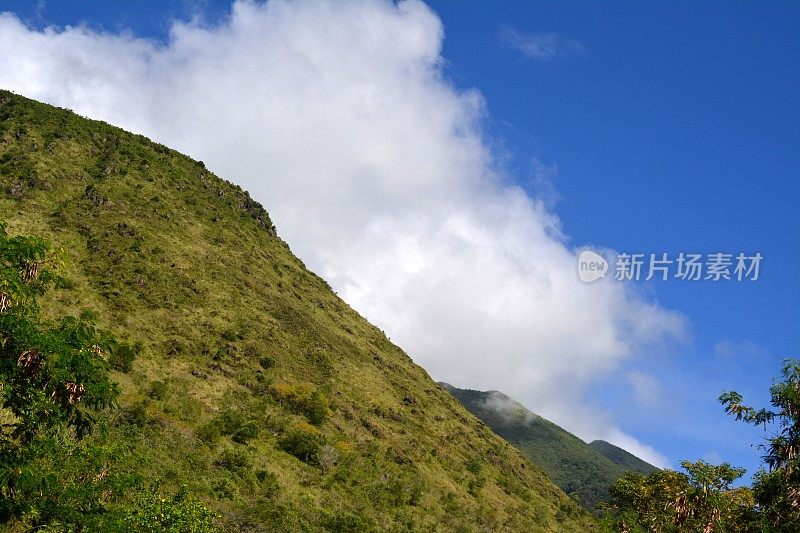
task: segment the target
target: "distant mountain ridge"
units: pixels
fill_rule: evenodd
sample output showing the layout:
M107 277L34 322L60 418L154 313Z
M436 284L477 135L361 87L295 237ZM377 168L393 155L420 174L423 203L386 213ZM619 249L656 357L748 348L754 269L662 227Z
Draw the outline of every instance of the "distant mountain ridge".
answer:
M604 440L594 440L588 445L626 471L640 472L648 474L658 468L650 464L631 453Z
M567 494L576 496L587 509L594 510L599 503L608 500L608 488L627 471L652 472L655 467L624 450L605 441L594 441L589 444L555 424L530 411L518 402L498 391L481 391L457 388L449 384L439 383L464 405L469 411L485 423L496 433L518 448L549 475Z

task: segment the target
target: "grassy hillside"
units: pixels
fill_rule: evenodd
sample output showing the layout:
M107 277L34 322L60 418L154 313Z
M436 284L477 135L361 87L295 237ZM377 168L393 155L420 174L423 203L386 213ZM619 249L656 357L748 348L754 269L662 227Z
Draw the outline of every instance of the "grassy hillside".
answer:
M566 493L577 496L582 504L591 509L608 498L608 489L626 470L653 467L625 451L607 443L611 447L631 457L617 463L582 440L549 421L531 412L508 396L495 391L488 392L456 388L448 384L441 384L472 413L484 422L499 435L516 446L547 473ZM627 468L635 463L636 468ZM620 453L614 457L624 457Z
M626 471L640 472L646 474L653 472L657 468L627 451L603 440L595 440L588 445L601 454Z
M267 212L240 188L216 177L201 164L144 137L0 90L0 214L10 233L43 235L58 252L59 273L67 279L66 287L49 295L43 308L53 316L92 310L101 325L134 348L123 358L112 362L122 391L120 407L108 415L108 439L117 451L99 475L130 474L146 484L159 479L166 491L183 486L220 514L224 528L236 531L401 531L588 531L594 522L525 457L470 414L395 345L335 295L325 281L307 270L277 235Z

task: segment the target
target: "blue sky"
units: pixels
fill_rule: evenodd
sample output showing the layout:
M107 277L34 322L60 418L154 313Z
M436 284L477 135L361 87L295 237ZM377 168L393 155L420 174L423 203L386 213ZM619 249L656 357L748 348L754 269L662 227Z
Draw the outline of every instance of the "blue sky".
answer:
M639 283L643 296L684 314L691 324L692 341L641 355L584 391L587 400L608 410L624 431L655 447L675 466L681 458L723 460L755 470L760 433L726 418L715 400L722 389L737 389L756 404L765 404L771 379L779 373L781 355L799 355L800 293L800 216L795 212L800 195L800 5L796 3L673 2L659 6L640 2L433 2L429 4L441 18L444 29L445 76L457 87L479 89L486 104L483 127L509 178L535 195L557 193L553 206L571 246L600 245L627 252L658 253L760 252L764 257L760 279L755 282L688 282L676 280ZM0 11L11 11L32 27L85 24L94 29L116 33L129 30L133 35L165 41L172 21L200 14L211 24L228 15L228 2L139 2L132 8L113 2L1 2ZM631 374L657 378L652 398L631 398ZM544 187L534 178L543 168L548 176Z
M667 307L683 311L691 320L695 343L665 357L647 359L643 366L663 376L667 388L683 398L673 420L653 425L650 417L630 413L629 428L648 442L657 442L674 462L684 457L715 455L753 469L751 442L758 442L756 433L726 421L714 399L722 388L736 389L762 404L782 355L798 355L800 314L800 216L797 211L800 187L800 5L793 3L678 2L657 6L651 3L521 2L466 3L432 2L446 24L445 51L455 83L478 86L488 100L492 132L505 143L518 176L531 175L530 158L558 167L553 183L560 197L556 210L574 243L603 243L618 250L635 252L726 251L764 254L763 277L755 283L650 282L654 297ZM553 34L581 43L582 48L545 61L525 56L497 37L504 26L528 35ZM713 354L716 342L746 343L738 360L718 364ZM626 413L625 383L614 395L603 385L596 393L597 401L606 402L619 414ZM739 444L718 439L722 430Z

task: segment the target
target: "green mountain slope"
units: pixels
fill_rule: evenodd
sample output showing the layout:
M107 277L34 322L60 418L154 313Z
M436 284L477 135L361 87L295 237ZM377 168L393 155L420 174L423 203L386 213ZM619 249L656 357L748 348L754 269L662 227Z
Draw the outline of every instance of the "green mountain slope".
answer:
M58 250L59 273L67 278L67 287L48 296L44 308L54 316L92 310L103 328L135 347L136 359L115 361L114 379L122 386L121 406L108 415L108 437L121 451L100 475L129 474L176 490L181 484L221 515L224 528L235 531L435 531L589 531L594 521L521 454L470 414L394 344L335 295L325 281L308 271L276 234L267 212L241 189L212 175L203 165L144 137L0 90L0 218L7 222L9 234L41 234Z
M648 474L657 469L656 467L625 450L603 440L595 440L588 444L591 447L602 455L607 458L620 467L625 471L641 472L645 474Z
M619 464L577 437L551 422L533 413L509 397L497 391L488 392L457 388L445 383L441 384L472 413L484 422L496 433L517 447L547 473L566 493L577 495L582 503L589 509L594 509L597 504L608 499L608 489L626 470L644 468L655 469L651 465L612 445L606 444L632 457L637 463L626 457ZM634 463L637 468L627 468Z

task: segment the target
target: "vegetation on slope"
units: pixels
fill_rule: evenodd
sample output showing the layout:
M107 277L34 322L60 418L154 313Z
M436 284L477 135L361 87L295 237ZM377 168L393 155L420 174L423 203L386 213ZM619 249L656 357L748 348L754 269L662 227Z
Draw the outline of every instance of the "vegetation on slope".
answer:
M603 440L595 440L589 443L589 446L602 455L627 472L640 472L645 474L649 474L657 469L656 467L625 450Z
M488 392L457 388L447 384L441 384L472 413L489 426L492 430L517 447L548 474L565 492L581 502L588 509L595 510L598 504L608 500L610 487L627 471L628 464L635 464L635 469L650 473L655 467L618 448L613 447L640 462L643 466L631 461L620 465L580 439L553 423L531 412L517 402L505 395L495 391Z
M79 446L99 453L64 473L60 462L47 463L55 474L69 476L78 488L91 479L116 479L121 483L97 496L98 518L128 513L128 528L148 530L148 515L177 517L198 507L182 495L192 494L219 515L220 526L235 531L330 530L588 531L594 522L525 457L479 422L388 339L339 299L322 279L309 272L278 237L266 211L241 189L212 175L204 165L137 135L0 90L0 213L11 233L41 235L52 244L63 288L42 296L42 320L55 320L64 315L88 316L123 346L108 357L112 379L120 389L117 407L97 415L99 430L83 438ZM19 530L42 520L31 513L5 525ZM74 513L69 527L84 528L82 513Z
M42 319L38 301L48 290L63 281L49 269L46 243L37 237L10 237L0 222L0 392L0 522L10 529L33 529L70 530L79 525L86 530L123 531L166 531L202 533L215 530L215 515L183 491L168 500L147 490L130 508L114 505L117 493L142 491L135 478L108 466L118 450L104 438L86 439L93 431L107 433L108 427L96 424L102 412L112 406L120 391L109 377L109 362L128 348L97 329L89 313L48 322Z

